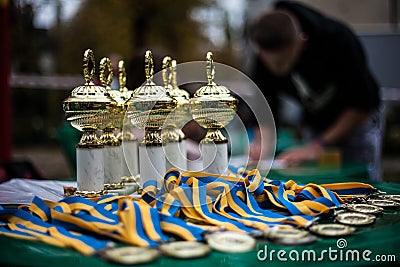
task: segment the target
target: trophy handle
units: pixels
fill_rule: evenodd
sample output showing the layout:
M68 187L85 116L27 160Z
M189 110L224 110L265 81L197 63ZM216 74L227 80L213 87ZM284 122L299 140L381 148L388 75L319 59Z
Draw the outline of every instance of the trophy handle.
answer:
M215 67L213 59L213 55L212 52L207 52L206 56L207 64L206 72L207 72L208 85L214 85Z
M113 73L110 59L107 57L103 57L100 62L100 80L102 85L108 89L110 88L108 88L111 84L113 76ZM105 74L108 73L108 75Z
M165 56L163 60L162 69L162 76L165 89L166 87L167 89L168 85L171 85L172 76L171 65L172 61L171 57L167 56Z
M83 62L83 71L84 77L86 84L93 82L95 71L95 61L93 52L91 49L87 49L84 53Z
M121 92L126 86L126 73L125 62L122 60L120 60L118 64L118 69L120 90Z
M145 73L146 79L148 84L152 83L152 79L154 71L154 66L152 52L149 50L147 50L145 54Z

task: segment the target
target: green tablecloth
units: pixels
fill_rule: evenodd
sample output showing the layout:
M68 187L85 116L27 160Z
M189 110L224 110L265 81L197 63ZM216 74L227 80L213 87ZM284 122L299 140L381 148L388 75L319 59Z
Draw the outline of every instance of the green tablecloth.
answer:
M301 256L302 251L312 249L316 251L317 255L324 249L332 248L337 249L336 243L338 238L320 238L317 242L308 245L294 246L285 246L271 243L259 242L258 247L249 253L239 254L226 254L217 252L213 252L207 257L198 259L184 260L177 260L165 257L162 257L152 263L145 265L149 267L156 266L171 266L176 267L199 266L203 267L208 266L228 267L229 266L241 267L254 266L298 266L305 263L309 266L315 266L321 264L325 266L346 266L350 265L355 266L375 266L378 264L375 260L370 262L362 261L357 262L333 261L325 260L324 263L309 261L303 261L297 262L288 260L287 262L278 261L276 254L272 263L270 260L262 261L257 260L257 251L267 245L268 251L284 249L288 253L292 250L297 250ZM80 254L71 249L67 249L55 247L41 243L21 240L0 236L0 265L29 266L48 266L73 267L82 266L119 266L103 261L96 257L87 257ZM400 256L400 211L387 212L382 216L377 218L376 223L370 226L364 227L359 227L353 235L345 238L348 245L345 249L356 249L361 252L367 249L373 251L369 258L373 259L377 254L386 255L395 255L397 262L391 264L394 266L399 266ZM383 191L395 194L400 194L400 184L380 182L371 183ZM337 178L325 178L322 180L313 182L334 182L338 180ZM309 182L304 179L294 179L300 183ZM355 179L346 178L347 181L354 181ZM386 261L385 265L390 264Z
M367 182L369 181L369 174L366 165L357 163L345 163L338 167L322 167L315 163L305 163L297 167L288 168L280 169L271 169L267 175L269 179L288 180L292 179L297 182L308 183L316 183L320 184L332 182L360 181Z

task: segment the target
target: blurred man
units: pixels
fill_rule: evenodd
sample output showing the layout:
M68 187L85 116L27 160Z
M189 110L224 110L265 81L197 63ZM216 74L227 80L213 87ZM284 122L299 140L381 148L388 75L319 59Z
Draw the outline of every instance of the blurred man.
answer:
M253 79L264 93L275 115L278 108L278 94L285 94L296 98L302 107L304 115L304 124L311 134L308 143L303 146L290 149L277 156L288 165L296 165L302 162L317 159L324 147L334 146L340 148L344 161L364 163L368 166L371 178L376 180L380 179L380 169L382 122L380 104L379 88L368 68L363 50L357 38L351 30L343 24L299 3L282 1L276 3L275 8L262 16L253 24L250 30L251 37L258 47L258 57Z

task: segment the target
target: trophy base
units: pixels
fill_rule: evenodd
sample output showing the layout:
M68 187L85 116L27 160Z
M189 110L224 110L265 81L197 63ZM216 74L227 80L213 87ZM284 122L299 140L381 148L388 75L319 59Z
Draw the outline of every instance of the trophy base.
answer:
M98 138L95 129L84 129L82 136L79 142L76 146L76 148L87 148L87 149L91 148L95 149L98 148L102 148L104 147L103 142L99 139Z
M138 149L138 143L135 139L135 141L123 141L122 145L121 146L121 155L122 159L121 161L121 165L122 177L127 176L127 177L139 175Z
M140 144L139 149L139 157L140 179L143 186L147 181L153 180L157 180L157 187L161 189L161 182L164 175L166 171L166 160L163 147L161 146L151 146L153 145L148 146L145 144Z
M109 191L110 190L117 190L124 189L125 186L124 183L120 182L118 183L113 183L109 184L109 183L104 184L104 189Z
M94 198L99 198L107 194L107 192L106 190L96 191L77 191L79 190L75 191L74 196L77 196L87 198L93 199Z
M120 142L133 141L137 141L137 139L134 134L129 131L130 130L126 130L122 129L124 130L120 130L116 137Z
M182 168L180 169L184 171L188 170L188 164L187 159L188 161L187 154L187 141L185 137L183 140L182 138L180 144L179 142L180 148L180 152L183 159L182 164Z
M104 148L104 183L109 184L113 184L120 183L121 181L122 172L121 167L122 163L121 156L121 146L107 146L107 144Z
M205 172L221 175L227 175L228 171L228 143L202 143L201 146L203 161L203 168Z
M212 143L219 144L227 143L228 141L226 137L224 136L220 130L221 129L208 129L208 130L205 137L202 139L200 143L203 144L208 144Z
M77 168L77 191L93 191L97 192L104 189L104 167L103 163L104 159L103 154L103 148L76 148Z
M119 146L121 143L121 141L114 135L113 130L115 129L108 127L104 129L100 138L100 140L104 145L109 146Z
M145 128L145 135L141 143L141 145L152 146L162 146L163 142L163 140L160 133L160 130L156 130L148 128Z
M186 155L183 154L181 148L181 143L184 141L179 141L181 142L171 142L167 143L164 147L166 159L166 170L168 170L172 168L176 168L182 171L182 170L185 171L187 167L186 160Z
M138 191L138 185L136 184L133 185L129 185L131 186L125 185L125 187L121 189L119 189L107 190L108 194L122 196L127 196L132 194Z

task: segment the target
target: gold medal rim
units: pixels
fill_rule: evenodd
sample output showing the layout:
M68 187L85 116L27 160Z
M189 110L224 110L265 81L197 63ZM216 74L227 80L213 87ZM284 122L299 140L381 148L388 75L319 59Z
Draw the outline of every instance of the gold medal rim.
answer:
M335 219L338 222L342 224L349 225L368 225L374 223L376 218L374 215L364 213L356 212L345 212L337 215ZM355 223L347 221L346 222L346 218L342 218L342 217L349 216L355 216L355 215L359 216L364 217L364 220L358 221L361 223Z
M388 199L396 202L400 202L400 195L398 194L393 194L389 195L386 195L387 198L390 198Z
M330 237L342 236L351 235L356 229L356 228L342 224L334 223L330 223L328 224L319 224L313 225L308 229L312 232L319 235ZM332 234L332 232L335 233L335 232L332 231L323 229L329 227L340 227L343 229L342 231L338 233L337 232L340 230L336 231L336 232L338 234Z
M392 200L386 199L371 199L367 201L368 203L368 204L382 208L395 208L400 207L400 203ZM392 204L384 205L375 203L377 202L383 202L390 203Z
M347 206L347 209L354 212L357 212L365 214L379 214L383 212L383 209L384 208L369 204L351 204ZM372 207L376 210L373 211L371 211L369 210L367 211L361 207L365 206Z
M276 229L274 229L268 232L267 237L271 239L281 239L285 238L290 239L299 239L305 237L310 234L307 231L293 228L292 229L288 229L282 228L284 229L278 228ZM296 235L293 235L285 236L289 231L295 231L299 234Z
M207 236L206 240L208 245L213 249L219 251L229 253L242 253L247 252L251 250L255 247L256 243L256 239L246 234L232 231L224 231L222 232L216 232L211 234ZM226 242L226 246L220 246L222 245L215 246L213 242L217 244L221 244L221 239L222 241L226 235L229 238L233 238L242 239L240 245L237 244L239 243L235 243L236 248L232 249L233 247L228 245L230 244L229 243L225 241Z
M148 263L155 260L159 256L157 250L149 248L130 246L126 247L122 247L114 248L109 249L104 252L104 257L108 260L112 262L113 262L126 265L131 265L144 263ZM124 250L129 250L133 251L132 255L125 256L123 255L119 255L119 253L123 253L120 251L126 251ZM126 258L130 257L135 260L129 262L120 259L128 259ZM133 257L131 256L136 256L134 255L140 255L140 257ZM113 253L116 255L111 254Z
M211 252L211 248L207 245L206 244L194 241L178 241L174 242L171 242L160 245L160 250L166 255L171 257L184 259L187 258L187 259L192 258L197 258L202 257L207 255ZM198 252L193 255L194 254L189 254L189 256L184 254L177 248L173 247L177 245L195 245L196 249L191 252L196 251Z

